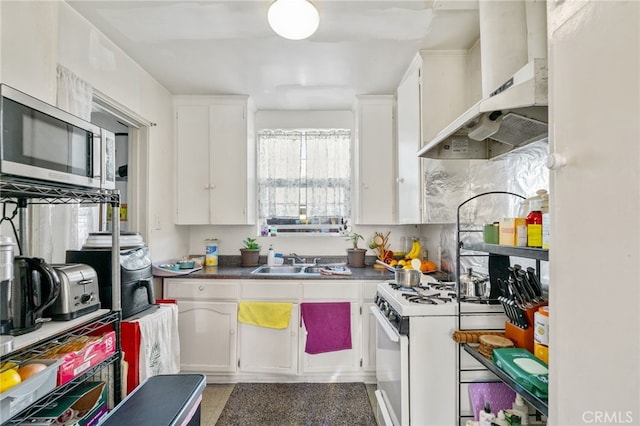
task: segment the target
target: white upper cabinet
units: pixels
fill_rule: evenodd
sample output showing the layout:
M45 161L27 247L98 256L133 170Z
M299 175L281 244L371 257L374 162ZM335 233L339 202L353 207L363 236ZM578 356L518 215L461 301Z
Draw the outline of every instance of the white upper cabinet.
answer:
M255 224L255 135L253 129L253 110L247 96L176 96L174 100L176 124L176 183L177 205L176 224Z
M421 106L420 85L421 61L418 56L412 63L400 84L397 90L397 179L396 184L398 203L398 224L414 224L421 223L421 205L420 201L422 193L420 163L420 159L416 154L421 145Z
M355 189L354 193L355 223L365 225L391 224L395 223L396 206L395 189L395 133L393 116L395 100L393 95L367 95L358 97L356 104L356 130L354 150L354 159Z
M440 202L433 204L429 199L429 188L428 171L444 167L444 174L457 173L458 167L451 168L449 164L444 165L440 160L422 159L417 156L418 150L472 104L471 99L479 96L479 73L474 74L475 50L469 51L419 51L399 85L397 91L397 189L398 211L397 215L399 224L450 222L455 216L455 210L443 208ZM434 210L433 206L438 204L439 208Z

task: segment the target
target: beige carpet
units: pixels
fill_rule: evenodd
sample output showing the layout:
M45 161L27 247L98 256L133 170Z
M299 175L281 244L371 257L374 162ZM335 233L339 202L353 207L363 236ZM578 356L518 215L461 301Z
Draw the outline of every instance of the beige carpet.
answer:
M216 426L251 425L279 426L292 425L326 426L333 425L352 425L375 426L376 422L365 385L361 383L241 383L236 385L218 419Z

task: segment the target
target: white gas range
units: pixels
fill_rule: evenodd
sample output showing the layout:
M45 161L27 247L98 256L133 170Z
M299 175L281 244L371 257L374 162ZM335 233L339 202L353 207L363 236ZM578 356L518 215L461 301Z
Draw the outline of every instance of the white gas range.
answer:
M477 312L497 312L502 310L501 305L480 305L466 302L458 304L455 282L440 282L425 274L419 287L403 288L390 281L378 284L375 305L370 308L376 319L376 368L377 386L376 395L381 425L398 426L410 425L429 426L454 425L457 420L457 346L451 336L458 327L458 310Z

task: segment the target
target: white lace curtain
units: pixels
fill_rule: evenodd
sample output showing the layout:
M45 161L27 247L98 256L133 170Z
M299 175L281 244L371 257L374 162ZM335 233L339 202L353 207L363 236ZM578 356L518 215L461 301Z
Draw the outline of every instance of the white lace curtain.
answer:
M97 230L99 219L99 207L74 204L66 204L64 205L32 205L33 222L33 240L32 255L41 257L50 262L63 263L65 259L65 250L70 249L80 249L90 232ZM93 92L92 86L63 66L57 65L57 106L87 121L91 119Z
M259 214L261 219L276 217L298 219L303 218L350 217L350 160L351 132L347 129L315 129L313 130L263 130L258 133L258 192Z

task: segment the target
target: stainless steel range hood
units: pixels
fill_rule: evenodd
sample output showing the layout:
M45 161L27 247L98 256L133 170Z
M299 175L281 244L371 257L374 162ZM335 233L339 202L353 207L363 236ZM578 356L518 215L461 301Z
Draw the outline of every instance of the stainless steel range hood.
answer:
M504 154L516 148L548 137L548 98L547 59L533 59L487 97L478 102L441 131L417 152L420 157L440 159L490 159Z

